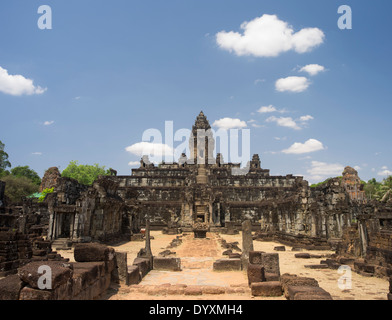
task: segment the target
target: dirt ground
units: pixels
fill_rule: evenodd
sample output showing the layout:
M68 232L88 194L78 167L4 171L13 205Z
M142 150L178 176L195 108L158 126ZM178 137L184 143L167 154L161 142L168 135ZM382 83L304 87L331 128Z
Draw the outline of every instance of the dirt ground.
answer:
M242 235L219 235L212 233L207 233L207 239L195 239L190 232L189 234L182 236L182 245L168 249L177 254L170 255L181 258L182 271L175 272L152 270L145 276L139 285L127 286L125 284L113 285L102 299L115 300L245 300L286 300L282 297L266 298L252 296L248 284L247 276L245 271L215 272L212 269L213 262L218 259L228 257L221 255L224 250L218 242L219 236L229 242L239 242L238 246L242 249ZM298 252L291 251L292 247L286 246L286 251L279 251L279 257L281 274L288 273L315 278L321 287L330 293L334 300L386 300L389 289L389 284L388 280L372 277L364 277L352 271L351 275L351 288L339 288L338 281L343 275L336 270L326 269L313 269L305 268L304 265L320 264L320 258L300 259L293 257ZM151 234L154 238L151 242L152 251L155 256L166 249L171 241L177 237L173 235L166 235L159 231L152 231ZM114 246L115 250L128 252L128 265L132 264L140 249L144 247L144 242L134 242L124 243ZM204 294L204 289L202 295L187 295L180 292L185 285L189 288L202 288L212 290L223 290L224 294ZM282 245L278 243L254 241L254 251L275 252L274 247ZM73 259L73 255L72 251L58 251L63 257ZM314 255L326 255L335 253L331 251L308 251Z

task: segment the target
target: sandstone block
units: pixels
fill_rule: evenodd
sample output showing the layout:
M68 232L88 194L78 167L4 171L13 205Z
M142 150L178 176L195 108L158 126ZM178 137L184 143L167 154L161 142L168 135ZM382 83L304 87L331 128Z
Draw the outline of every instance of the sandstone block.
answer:
M23 284L18 275L10 275L0 280L0 300L19 300L19 294L22 288Z
M115 268L112 273L113 279L113 281L117 282L121 281L125 283L128 275L127 260L127 252L123 252L117 251L115 253L115 264L116 264Z
M184 289L184 295L193 296L202 295L203 293L201 287L195 286L189 286Z
M283 293L281 283L278 281L270 281L268 282L264 282L252 283L251 286L251 292L253 296L275 297L281 296Z
M137 265L131 265L133 266L128 266L128 270L126 282L127 285L137 284L140 283L141 279L141 276L139 268Z
M19 300L54 300L54 292L52 291L36 289L26 286L20 292Z
M222 259L215 261L213 264L213 270L216 271L237 271L241 270L242 266L241 263L241 259Z
M77 243L74 249L74 255L75 261L80 262L84 262L105 261L109 261L114 259L114 249L101 244L95 243Z
M38 279L44 274L37 272L41 266L45 266L49 267L52 275L51 282L52 290L63 284L71 280L73 273L70 265L55 261L38 261L36 262L32 262L18 269L18 275L22 281L30 285L34 289L38 289Z
M153 266L154 270L160 270L177 271L181 271L181 262L180 258L176 258L172 257L171 258L161 257L154 257L153 260Z
M264 271L264 267L260 265L254 264L249 264L248 267L247 272L248 280L248 284L250 285L255 282L262 282L266 281Z
M289 285L287 286L288 298L290 300L332 300L332 298L330 294L322 288L313 286L295 286Z
M142 279L151 269L150 262L150 260L146 258L135 258L133 264L134 265L139 267L139 270L141 274Z
M250 251L249 254L249 263L252 264L261 264L261 255L265 252L261 251Z
M279 256L279 254L277 253L263 253L261 256L261 263L263 266L265 270L265 273L270 273L280 275Z

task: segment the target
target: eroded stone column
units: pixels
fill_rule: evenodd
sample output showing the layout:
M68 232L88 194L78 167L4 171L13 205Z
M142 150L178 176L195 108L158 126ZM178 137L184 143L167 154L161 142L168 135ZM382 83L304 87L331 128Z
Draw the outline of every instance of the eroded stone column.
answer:
M249 253L250 251L254 251L252 233L252 225L251 220L245 220L242 224L242 254L241 258L244 271L245 269L246 271L249 263Z

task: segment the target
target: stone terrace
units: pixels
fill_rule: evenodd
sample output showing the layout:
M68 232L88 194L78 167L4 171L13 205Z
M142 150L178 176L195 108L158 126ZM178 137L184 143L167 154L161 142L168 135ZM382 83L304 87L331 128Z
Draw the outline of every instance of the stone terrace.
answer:
M182 271L173 271L151 270L142 280L139 284L128 286L124 284L112 285L103 299L118 300L167 300L190 299L211 300L215 299L222 300L226 299L235 300L285 300L285 296L275 297L258 297L252 296L248 283L246 270L238 271L213 271L212 265L214 261L224 258L222 254L226 249L221 247L218 241L220 237L230 243L238 242L238 247L242 248L242 235L218 235L214 233L207 233L207 239L194 239L192 234L183 235L181 244L176 247L169 247L172 240L176 239L177 235L166 235L154 230L151 234L154 238L151 242L153 254L157 256L161 251L168 250L177 254L169 256L180 258ZM315 269L305 268L305 265L319 265L321 260L335 252L331 251L323 251L311 250L309 259L299 259L295 257L296 251L291 251L292 247L286 246L284 251L279 251L279 257L281 274L288 273L304 277L315 278L321 287L331 294L333 300L386 300L389 289L389 284L387 280L373 277L364 277L352 271L352 290L341 290L338 286L338 280L342 275L335 270L327 269ZM128 261L130 265L140 249L144 247L144 242L128 242L114 247L118 251L124 251L128 253ZM282 245L275 242L254 241L254 250L275 253L274 248Z

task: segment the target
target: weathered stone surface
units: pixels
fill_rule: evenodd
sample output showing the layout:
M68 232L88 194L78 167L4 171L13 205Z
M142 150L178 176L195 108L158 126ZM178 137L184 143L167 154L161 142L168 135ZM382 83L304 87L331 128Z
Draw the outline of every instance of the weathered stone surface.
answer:
M281 296L283 293L281 283L278 281L270 281L268 282L260 282L252 283L251 286L251 291L253 296L275 297Z
M273 248L275 249L273 250L278 251L286 251L286 250L285 246L277 246Z
M141 274L139 268L139 266L135 265L131 265L133 266L128 266L128 270L126 282L127 285L137 284L140 283L141 279Z
M42 266L50 268L51 276L51 284L52 290L63 284L71 280L73 274L73 270L69 264L65 264L61 262L49 261L42 261L40 262L32 262L18 269L18 275L22 281L30 285L34 289L38 289L38 279L42 276L44 272L38 269Z
M214 286L203 286L202 289L202 293L205 294L216 295L225 294L226 292L225 288L224 287Z
M280 274L268 272L266 272L264 273L265 279L265 281L279 281L280 279Z
M330 294L322 288L314 286L297 286L289 285L287 286L288 298L290 300L332 300L332 298Z
M26 286L21 290L19 300L55 300L54 297L54 291L52 291L36 289Z
M242 269L241 263L241 259L219 259L213 263L213 270L216 271L238 271Z
M264 271L264 267L260 265L254 264L249 264L248 267L247 272L248 280L248 284L250 285L255 282L261 282L266 281Z
M142 279L151 269L150 260L146 258L135 258L133 262L133 265L138 266L141 273Z
M104 262L78 262L72 264L73 266L73 272L74 270L73 277L75 279L79 278L78 279L82 288L86 287L90 285L105 274L105 266Z
M265 273L270 273L280 275L279 256L279 254L277 253L262 253L261 258L261 264L264 268L265 269Z
M318 281L316 279L308 277L300 277L296 275L290 274L284 273L286 274L281 275L281 279L280 279L285 296L288 300L289 297L288 288L290 285L291 287L298 286L304 286L308 287L312 286L315 287L319 287Z
M128 275L127 256L127 252L125 252L115 251L115 260L116 266L112 274L113 281L118 282L126 282Z
M304 265L305 268L312 269L327 269L329 268L327 264L316 264L314 265Z
M158 270L177 271L181 271L181 262L180 258L176 258L172 257L173 258L161 257L154 257L153 260L153 266L154 270Z
M250 220L245 220L242 224L242 258L241 256L243 268L246 270L249 262L249 252L254 251L252 233L252 224Z
M233 253L231 249L227 249L229 250L225 250L222 254L223 255L229 255Z
M202 288L198 286L189 286L184 289L184 295L191 296L195 296L202 295L203 293Z
M114 249L101 244L95 243L80 243L75 245L74 252L74 257L75 261L80 262L106 261L113 260L115 255L114 254Z
M264 252L260 251L250 251L249 254L249 263L252 264L261 264L262 259L261 256Z
M23 283L20 279L18 275L11 275L9 276L4 278L0 280L0 300L18 300L20 291L22 289Z
M302 259L310 259L311 257L309 253L297 253L296 255L295 253L295 258Z
M39 191L41 192L45 189L49 189L57 186L57 181L61 176L59 169L56 167L52 167L46 170L42 179Z

